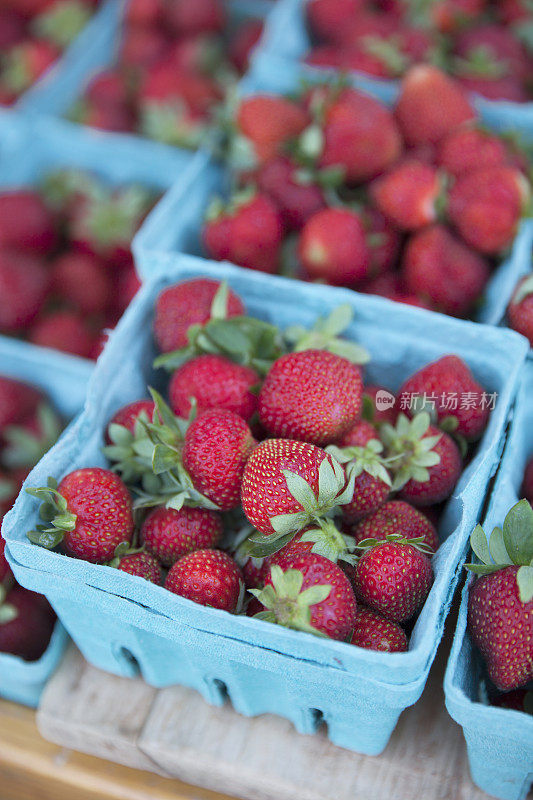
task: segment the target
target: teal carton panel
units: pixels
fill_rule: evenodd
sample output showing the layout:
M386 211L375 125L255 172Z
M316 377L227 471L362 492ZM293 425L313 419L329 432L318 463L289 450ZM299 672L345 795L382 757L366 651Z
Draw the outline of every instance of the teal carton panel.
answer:
M480 692L481 669L480 660L472 645L467 629L468 589L473 579L471 576L464 587L457 625L444 682L446 705L451 716L462 726L466 740L472 778L484 791L503 800L524 800L533 782L533 717L522 712L486 705ZM496 525L501 525L507 512L521 497L520 490L526 464L533 455L533 363L529 362L523 370L512 422L484 525L485 532L489 534Z
M62 625L57 621L48 647L42 656L37 661L29 662L10 654L0 653L0 697L15 702L34 708L38 705L44 687L57 667L63 655L68 639L67 635Z
M499 398L488 428L446 508L441 523L442 545L434 560L436 580L412 634L409 653L379 654L194 604L138 578L35 547L24 536L36 523L37 503L23 492L3 524L9 558L19 582L45 593L87 659L103 669L120 674L130 674L138 668L148 682L157 687L179 683L196 688L211 702L221 702L226 691L237 710L249 715L271 712L290 718L300 731L312 731L322 717L327 721L330 739L340 745L375 755L383 749L402 709L415 702L422 690L438 644L465 553L468 537L484 500L487 483L498 462L502 438L517 378L528 348L524 339L513 332L467 323L336 288L305 284L186 256L159 255L152 280L145 284L120 322L91 379L84 412L28 477L27 485L42 485L50 474L59 479L73 469L90 465L106 465L101 450L106 423L120 406L146 394L146 383L163 387L151 367L155 352L151 331L154 301L164 286L202 274L226 280L242 296L249 313L287 327L290 323L307 325L342 302L352 305L355 318L347 334L367 346L372 356L367 379L397 389L408 374L444 353L457 352L469 363L477 378Z

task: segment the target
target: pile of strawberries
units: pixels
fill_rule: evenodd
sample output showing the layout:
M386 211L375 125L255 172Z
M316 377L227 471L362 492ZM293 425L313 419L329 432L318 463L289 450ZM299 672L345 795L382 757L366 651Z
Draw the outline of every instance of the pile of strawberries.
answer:
M136 131L150 138L183 147L197 148L213 124L216 111L246 69L250 52L260 38L263 24L258 20L249 19L234 26L229 19L226 3L218 0L128 0L119 60L114 66L97 74L86 88L83 98L72 111L71 117L84 124L113 131Z
M529 0L309 0L306 6L307 18L314 43L305 60L310 64L346 70L357 70L379 78L391 79L403 76L410 66L420 63L433 63L453 75L467 91L477 93L491 100L504 100L521 103L533 100L533 44L530 33L533 11Z
M484 432L491 411L484 391L461 358L448 354L408 377L396 396L381 387L363 384L364 348L340 336L351 321L351 308L342 305L308 330L298 326L285 330L247 315L241 299L223 283L200 277L162 291L155 307L154 336L161 354L154 364L171 372L167 404L156 391L119 409L107 426L104 452L113 468L85 467L28 492L42 501L40 514L44 522L28 535L32 542L98 564L105 564L144 578L195 602L373 649L406 651L409 631L434 581L431 557L440 545L434 522L459 479L468 451Z
M111 188L94 175L70 170L47 174L38 189L9 189L0 192L0 333L26 337L30 342L88 358L98 357L106 335L103 330L114 326L139 287L130 250L131 239L154 201L153 195L144 188L134 185Z
M9 105L15 101L19 95L31 87L34 82L55 62L62 52L81 31L95 10L98 0L3 0L0 6L0 104Z
M347 287L461 317L472 315L481 301L494 264L509 249L530 198L527 158L511 142L479 126L473 107L458 84L436 68L423 65L412 68L405 77L394 110L340 81L308 86L297 98L258 94L241 99L236 110L234 130L228 146L233 161L236 190L227 202L215 199L208 210L202 233L206 252L215 259L226 259L244 267Z

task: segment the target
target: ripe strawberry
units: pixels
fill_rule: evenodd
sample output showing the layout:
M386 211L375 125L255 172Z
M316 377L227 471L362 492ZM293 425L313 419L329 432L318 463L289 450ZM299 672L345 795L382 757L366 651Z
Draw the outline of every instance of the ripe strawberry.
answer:
M121 44L120 55L121 66L126 70L138 70L142 72L155 65L166 56L168 49L168 42L163 32L153 28L136 27L125 28Z
M165 583L165 588L174 593L182 596L202 605L222 609L233 613L237 610L243 584L242 574L238 566L229 555L219 550L202 549L184 556L171 567Z
M526 51L521 41L513 31L498 24L489 22L466 29L459 34L454 43L454 50L457 60L460 74L468 73L471 68L474 75L482 75L485 71L489 77L512 77L521 82L527 78L530 67Z
M522 496L526 498L530 503L533 503L533 457L528 462L525 469L523 481L521 491Z
M141 283L133 265L126 265L120 272L116 278L116 282L115 291L113 299L113 305L120 317L129 305L141 287Z
M284 156L278 156L263 163L257 172L256 178L259 190L270 197L280 211L284 227L289 230L299 230L307 221L311 217L325 206L325 200L323 191L317 183L303 180L300 172L290 159Z
M16 189L0 192L0 247L27 251L37 253L46 253L53 249L57 243L54 218L39 195L31 190Z
M96 332L90 329L85 318L77 312L64 310L66 311L52 311L38 320L31 329L28 337L31 342L40 346L55 349L85 358L90 358L94 352L97 336Z
M436 144L452 130L464 122L475 117L475 112L459 84L438 69L428 64L421 64L413 67L407 72L403 80L399 97L395 109L395 118L408 145L415 146L430 143Z
M494 134L477 127L467 124L451 131L439 144L436 156L437 164L448 173L457 178L461 177L467 173L481 168L505 165L509 160L509 154L506 144L503 139Z
M253 369L236 364L221 356L205 354L187 362L174 372L169 388L169 398L172 409L177 416L188 418L191 408L191 397L196 399L198 415L209 409L220 408L230 410L249 422L257 407L257 397L251 390L260 383L260 378Z
M209 210L203 233L203 241L209 255L216 260L230 260L237 265L270 273L278 272L283 232L282 218L278 209L268 196L257 193L251 196L247 195L235 196L229 206L221 207L216 201Z
M469 589L467 625L473 642L480 650L490 678L499 690L506 691L526 685L533 677L533 652L531 644L533 637L533 570L531 564L533 556L533 512L530 504L526 500L522 500L508 511L502 528L495 528L489 539L479 524L471 535L472 548L482 563L466 565L479 576ZM492 557L500 563L493 563Z
M376 208L369 206L363 210L363 221L366 233L366 242L370 255L370 262L369 275L376 277L381 275L394 268L397 262L401 244L401 235L381 212Z
M353 446L342 448L331 446L327 450L333 454L344 467L348 477L354 479L354 486L351 499L342 508L342 517L345 522L354 522L364 517L375 510L385 502L390 494L392 482L381 456L383 447L379 439L372 439L364 446Z
M251 55L255 46L258 44L263 31L263 24L260 20L250 19L238 26L231 36L228 45L228 58L236 69L239 74L244 74L248 68Z
M0 253L0 332L5 333L17 333L23 331L35 318L43 306L48 292L49 280L48 272L40 258L31 254L3 249Z
M191 325L205 325L212 317L212 306L215 296L221 285L218 281L206 278L197 278L169 287L162 292L156 301L154 323L154 335L159 349L163 352L168 352L185 347L188 342L187 333ZM227 318L246 314L241 299L229 288L227 302Z
M26 39L8 51L5 56L2 74L2 81L9 91L17 95L29 88L57 59L59 55L59 49L54 45L43 40L36 40Z
M125 106L127 104L129 95L127 78L126 73L121 71L117 68L111 68L100 72L93 77L86 88L84 95L84 100L90 104L99 107L112 108Z
M351 29L357 16L364 8L365 0L310 0L307 6L307 17L313 33L320 39L324 39L335 42L340 41L346 36L346 32Z
M35 415L39 406L43 402L44 398L41 392L29 385L0 374L0 436L2 436L6 427L10 425L17 424Z
M305 270L311 278L324 280L335 285L350 285L358 283L368 275L370 256L366 242L365 230L360 216L357 212L342 208L326 208L319 211L309 218L301 232L298 244L298 256Z
M140 415L143 414L147 421L151 421L153 417L155 409L155 404L153 400L147 399L141 399L125 405L116 412L111 419L107 427L106 434L106 442L109 444L111 440L110 435L110 425L119 425L125 428L132 434L135 432L136 423Z
M165 6L165 22L173 33L179 36L189 36L203 32L220 31L224 28L226 14L222 0L196 0L192 4L187 0L175 0Z
M439 546L439 539L435 527L427 517L418 510L402 500L393 500L385 503L362 520L353 525L346 527L347 532L359 543L364 539L370 538L384 541L390 534L397 534L406 539L423 538L425 544L435 553Z
M28 661L35 661L42 656L48 645L54 628L55 616L51 609L42 596L16 585L7 594L3 603L0 603L0 652L6 652Z
M519 80L512 76L505 76L500 78L483 75L479 75L475 72L472 74L465 74L458 77L464 90L470 93L477 93L490 100L506 100L515 103L523 103L530 100L530 94Z
M436 504L448 498L451 494L460 476L462 468L462 461L459 449L451 437L431 425L429 414L423 412L418 414L410 421L402 412L399 416L395 428L386 424L379 431L386 448L387 455L394 458L391 468L395 474L392 490L400 490L400 497L418 507Z
M164 8L162 0L129 0L125 13L125 22L126 26L154 27L159 26L163 19L163 12Z
M0 48L3 52L7 52L9 48L21 42L24 38L25 28L22 18L16 14L14 9L2 8L0 11Z
M527 705L526 707L527 698L531 693L524 689L518 689L502 694L501 694L491 700L491 705L499 707L505 708L528 713Z
M448 213L450 219L468 244L483 253L498 254L510 244L515 234L524 208L530 194L530 188L527 180L519 170L506 166L495 166L482 168L468 173L456 181L449 192Z
M405 409L408 416L412 416L415 409L412 401L416 401L417 410L427 410L430 414L434 412L439 423L455 421L449 429L469 441L474 441L480 438L486 428L490 414L488 393L474 378L467 364L456 355L446 355L422 368L407 379L399 390L397 402L400 409Z
M376 427L370 422L365 419L357 419L353 425L339 440L337 444L339 448L356 447L364 447L373 439L379 440L379 436Z
M178 511L171 508L161 508L154 509L148 516L141 527L141 540L149 552L155 555L162 564L168 567L188 553L198 550L216 547L222 537L223 529L222 519L219 514L208 509L183 507Z
M484 258L461 241L446 227L438 223L417 232L410 238L404 251L402 266L403 277L406 290L425 300L429 300L435 308L445 313L460 317L468 315L482 295L490 275L489 266Z
M290 541L274 553L262 559L263 563L259 573L258 586L263 586L267 577L270 573L271 566L275 564L283 564L286 560L311 552L324 557L335 563L339 563L340 567L346 572L348 567L353 568L351 562L355 563L355 558L352 554L354 541L344 534L330 521L322 521L321 525L307 527L295 534Z
M358 608L351 644L367 649L386 652L405 652L408 648L408 640L406 634L400 626L371 610L364 608Z
M134 528L131 499L127 488L118 476L108 470L94 467L75 470L64 477L58 487L54 479L49 479L47 488L27 489L28 493L42 501L41 518L50 523L50 527L38 525L36 530L29 533L28 538L36 544L51 549L61 542L68 555L95 563L99 563L111 560L117 546L123 542L130 543Z
M509 326L529 339L531 346L533 347L533 277L529 275L522 278L516 287L507 309L507 314Z
M463 26L475 24L478 18L485 10L487 4L487 0L437 0L431 7L430 13L431 19L440 32L450 34L457 34Z
M282 97L267 95L255 95L242 99L237 110L237 124L240 134L248 140L258 164L263 163L280 154L284 146L292 139L299 135L309 123L308 115L303 108L296 103Z
M103 105L99 106L83 100L76 106L71 118L77 123L102 130L116 132L131 132L135 130L135 118L131 109L121 105L114 106L108 105Z
M413 159L406 159L374 182L371 187L371 194L373 201L386 218L399 228L405 230L416 230L434 222L437 216L437 204L441 188L441 178L438 171L433 167Z
M335 441L350 429L360 412L362 392L362 382L359 368L346 359L329 352L320 350L307 350L285 355L275 361L264 381L259 397L258 410L261 423L271 436L295 439L322 445Z
M406 540L383 541L365 549L355 568L354 583L356 597L372 610L377 611L392 622L401 622L411 619L423 604L433 583L433 573L430 558Z
M529 4L529 0L502 0L498 5L497 11L503 23L510 24L523 20L526 21L530 19L531 11Z
M111 283L108 273L98 259L91 255L74 251L67 251L58 257L53 264L52 273L52 286L56 294L83 314L102 313L108 304L111 291Z
M161 585L162 578L160 565L157 559L151 554L144 552L138 552L129 554L119 557L116 568L132 575L140 577L157 585Z
M182 454L183 465L189 474L196 489L207 497L222 510L228 510L238 505L244 468L247 460L256 443L248 426L242 418L233 412L221 409L216 409L206 412L192 422L186 433Z
M347 578L340 568L328 559L314 553L306 553L299 555L289 556L279 563L272 566L266 578L264 590L251 590L266 610L259 614L260 619L315 634L321 634L336 640L344 641L352 632L355 622L357 606L352 587Z
M205 75L213 75L216 69L220 68L223 55L221 51L221 40L216 34L201 33L171 43L170 56L177 70Z

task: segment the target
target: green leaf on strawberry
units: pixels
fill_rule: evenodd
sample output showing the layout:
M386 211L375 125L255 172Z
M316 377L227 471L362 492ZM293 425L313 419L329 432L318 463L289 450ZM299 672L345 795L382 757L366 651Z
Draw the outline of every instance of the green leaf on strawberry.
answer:
M337 459L340 463L345 465L346 475L357 477L366 472L373 477L378 478L389 486L393 485L385 464L385 460L380 456L383 450L383 444L378 439L372 439L364 447L358 446L353 446L342 448L332 445L328 446L325 450Z
M46 402L38 407L36 419L39 432L34 432L24 427L16 425L7 426L2 433L6 443L2 453L2 461L8 468L33 467L52 446L57 441L62 429L60 419L53 409Z
M425 435L430 427L430 415L426 412L416 414L411 421L405 414L400 413L395 427L387 423L381 426L380 435L385 446L389 461L389 465L394 474L394 480L392 486L393 491L399 490L411 479L420 482L426 482L430 479L428 468L440 463L440 457L433 449L440 439L442 434L429 436Z
M285 330L283 335L293 352L299 352L310 349L324 350L343 357L358 365L368 363L370 357L366 349L354 342L339 337L353 321L353 310L349 304L342 304L336 308L326 317L319 317L311 329L307 329L302 326L292 326Z

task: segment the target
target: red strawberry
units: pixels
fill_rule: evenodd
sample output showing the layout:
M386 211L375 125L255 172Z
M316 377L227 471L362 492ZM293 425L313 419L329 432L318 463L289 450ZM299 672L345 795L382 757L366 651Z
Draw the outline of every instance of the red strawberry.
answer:
M104 105L98 106L82 100L75 110L73 115L73 119L80 124L96 128L107 131L120 132L129 132L135 130L135 119L134 115L130 109L124 106L118 106Z
M296 533L290 541L275 553L262 559L263 563L259 573L259 579L256 586L263 586L267 577L270 573L271 566L275 564L282 564L288 559L312 552L322 556L339 565L345 570L349 563L345 560L353 548L352 543L333 525L326 524L322 527L308 527Z
M395 403L395 397L390 391L381 386L373 385L365 385L363 392L363 414L375 424L380 424L384 422L388 422L394 425L398 416L398 412Z
M57 243L54 218L39 195L35 191L18 189L0 193L0 247L21 250L38 253L46 253L53 249Z
M259 20L251 19L241 24L232 35L228 44L228 58L237 70L239 74L244 74L248 68L250 56L260 39L263 29L263 23Z
M436 144L452 130L464 122L475 117L475 112L459 84L438 69L428 64L421 64L411 68L403 79L400 93L395 109L395 116L407 144L413 146L429 143Z
M357 446L340 449L334 446L327 449L344 465L347 476L354 478L354 486L351 499L342 506L342 516L344 521L353 522L362 518L381 506L387 499L391 490L392 481L380 455L383 448L380 441L374 438L364 447Z
M157 559L149 553L141 552L128 554L120 557L116 568L122 571L145 579L158 585L161 585L161 568Z
M20 423L35 415L39 406L43 402L44 398L41 392L29 385L0 374L0 437L7 426Z
M531 96L526 90L522 82L512 76L503 77L499 78L483 76L474 74L470 75L461 75L459 79L463 89L468 92L480 94L487 99L492 100L506 100L515 103L523 103L529 101Z
M527 499L530 503L533 503L533 457L528 462L525 470L524 475L521 491L521 495Z
M310 26L317 37L335 42L340 41L346 36L347 29L351 29L357 16L364 8L365 0L310 0L307 6L307 14Z
M354 447L364 447L373 439L379 440L379 436L376 428L372 423L364 419L359 419L354 424L338 441L339 448Z
M451 231L443 225L436 224L415 233L408 242L403 256L402 269L406 290L430 301L433 306L445 313L457 316L466 316L473 308L484 292L490 274L488 264L481 256L453 235Z
M530 19L531 11L529 5L529 0L500 0L497 10L503 22L509 24L523 20L525 21Z
M499 707L506 708L518 711L523 711L527 713L526 704L526 698L528 694L527 689L518 689L499 695L491 700L491 705Z
M306 350L301 352L287 354L276 360L265 378L259 397L258 411L261 423L271 436L296 439L322 445L335 441L350 429L360 412L362 392L362 382L359 368L346 359L329 352L320 350Z
M39 257L30 254L8 250L0 250L0 331L4 333L13 333L22 332L35 318L44 304L48 290L49 276L44 264Z
M451 34L457 33L463 27L477 22L478 18L485 10L487 4L487 0L439 0L431 5L430 13L431 19L440 32Z
M471 125L465 125L450 132L440 143L437 150L437 162L439 166L457 178L477 169L502 165L508 162L509 156L506 144L503 139L494 134Z
M315 183L301 180L300 173L294 164L285 156L279 156L266 161L258 170L256 178L259 190L269 196L279 209L285 229L298 230L318 211L324 207L325 201L323 190Z
M202 605L221 609L234 613L237 609L243 581L242 574L239 568L229 555L219 550L203 549L186 555L174 564L168 574L165 584L165 588L174 593L182 596Z
M111 282L107 272L100 261L92 255L73 251L67 251L57 258L53 265L52 274L52 286L56 293L75 308L84 314L103 313L108 303L111 292Z
M370 255L370 267L369 274L375 277L381 275L396 266L401 243L400 233L394 228L386 217L376 208L369 206L363 211L363 220L366 232L366 242Z
M257 407L257 397L251 390L260 383L260 378L253 369L236 364L221 356L205 354L194 358L183 365L173 374L169 388L170 405L177 416L188 418L191 408L191 398L196 398L197 413L200 414L209 409L220 408L230 410L249 422Z
M364 519L346 528L347 532L358 542L368 538L384 540L391 534L397 534L406 539L411 539L423 537L425 544L435 552L439 546L438 535L431 521L420 512L404 501L398 500L393 500L385 503Z
M356 618L351 644L367 649L386 652L405 652L408 648L408 640L406 634L400 626L369 609L359 608Z
M168 43L164 33L155 28L135 27L125 28L120 51L120 63L127 70L133 69L144 70L156 64L166 56L168 48Z
M222 510L228 510L238 505L244 468L247 460L255 444L251 431L245 421L235 413L220 408L205 412L191 423L186 433L182 454L183 465L189 474L196 489L206 496Z
M115 68L101 71L91 79L85 91L84 98L87 102L98 107L112 107L123 106L127 103L128 97L128 84L126 74Z
M261 619L311 633L321 633L335 640L344 641L351 633L355 623L357 605L350 582L340 568L328 559L314 553L306 553L288 557L271 567L270 574L266 576L265 587L262 591L252 590L252 592L267 610L260 614Z
M57 311L48 313L35 323L31 329L28 338L33 343L41 346L55 349L85 358L90 358L94 351L97 335L88 326L84 318L76 312L66 311Z
M12 92L17 95L29 88L56 60L59 55L59 49L54 45L43 40L35 40L27 39L9 50L4 60L2 79L3 84Z
M35 661L42 656L48 645L54 628L55 616L51 609L42 596L15 585L7 595L4 602L0 606L0 652L6 652L28 661Z
M141 283L133 265L123 267L117 277L116 282L116 290L114 298L114 306L120 316L125 311L141 287Z
M27 489L28 493L43 501L41 512L46 508L46 519L52 526L48 528L41 526L27 536L35 543L51 549L61 542L68 555L95 563L99 563L111 560L118 544L131 541L134 528L131 499L127 488L120 478L108 470L94 467L75 470L64 477L58 487L54 480L50 478L48 488Z
M222 519L218 513L206 509L183 507L178 511L173 508L161 508L154 509L148 516L141 527L141 539L148 551L154 554L163 565L168 567L188 553L207 548L214 548L220 541L223 531Z
M188 36L204 32L214 32L221 31L225 23L225 10L222 0L195 0L194 4L188 0L172 0L172 3L166 5L165 12L165 20L172 32L180 36Z
M283 225L280 213L268 196L261 194L254 194L251 198L247 192L246 196L236 196L228 207L221 209L218 204L211 206L203 232L203 240L209 255L217 260L230 260L237 265L270 273L278 272L283 232Z
M357 212L341 208L327 208L319 211L309 218L301 232L298 244L298 253L300 261L310 277L314 279L321 279L335 285L351 285L359 282L368 276L370 256L367 246L365 232L361 218Z
M200 33L171 43L170 56L176 70L194 73L198 73L209 76L215 74L216 69L220 67L222 58L220 38L215 34Z
M263 163L278 155L286 143L300 134L309 123L308 115L302 107L291 101L282 97L267 95L256 95L245 98L241 101L237 110L237 124L240 132L250 143L258 163Z
M488 393L474 378L467 364L456 355L446 355L422 368L407 379L399 390L397 403L400 409L405 409L408 416L412 416L414 407L411 401L416 400L420 411L426 400L430 415L434 409L439 423L450 417L456 419L455 427L451 428L453 432L463 437L468 441L474 441L480 438L486 428L490 414Z
M112 417L107 427L106 436L107 444L111 441L109 435L109 427L114 424L119 425L126 428L130 433L134 433L136 423L141 413L143 413L147 421L151 421L153 417L155 409L155 404L153 400L147 399L141 399L128 404L120 408Z
M365 549L355 568L354 583L356 597L371 609L378 612L393 622L401 622L411 619L425 601L433 582L433 572L430 559L410 543L399 541L386 541Z
M372 184L371 195L377 207L394 225L404 230L417 230L435 221L437 214L436 206L441 190L441 179L438 171L433 167L413 159L407 159L385 174Z
M2 8L0 11L0 49L5 52L14 45L18 44L24 37L25 28L23 19L16 14L14 9Z
M483 75L485 66L488 71L488 77L511 76L521 81L527 78L530 67L527 54L521 40L509 29L494 23L488 23L475 26L464 30L457 37L454 43L454 50L459 59L459 69L461 74L468 73L470 67L475 75Z
M129 0L125 13L125 22L127 26L133 25L144 26L157 26L162 22L163 16L163 3L159 0Z
M533 348L533 278L530 276L525 276L517 285L507 309L507 314L509 326L529 339L531 345Z
M211 319L213 300L222 283L208 278L197 278L167 288L160 294L156 302L154 322L154 334L159 349L163 352L168 352L185 347L188 343L187 332L191 325L203 325ZM228 293L227 308L227 317L245 315L244 305L238 296L230 289Z
M466 242L480 252L490 254L498 254L510 244L515 234L525 205L529 197L530 189L528 181L519 170L505 166L484 167L468 173L456 181L450 190L448 205L448 215Z

